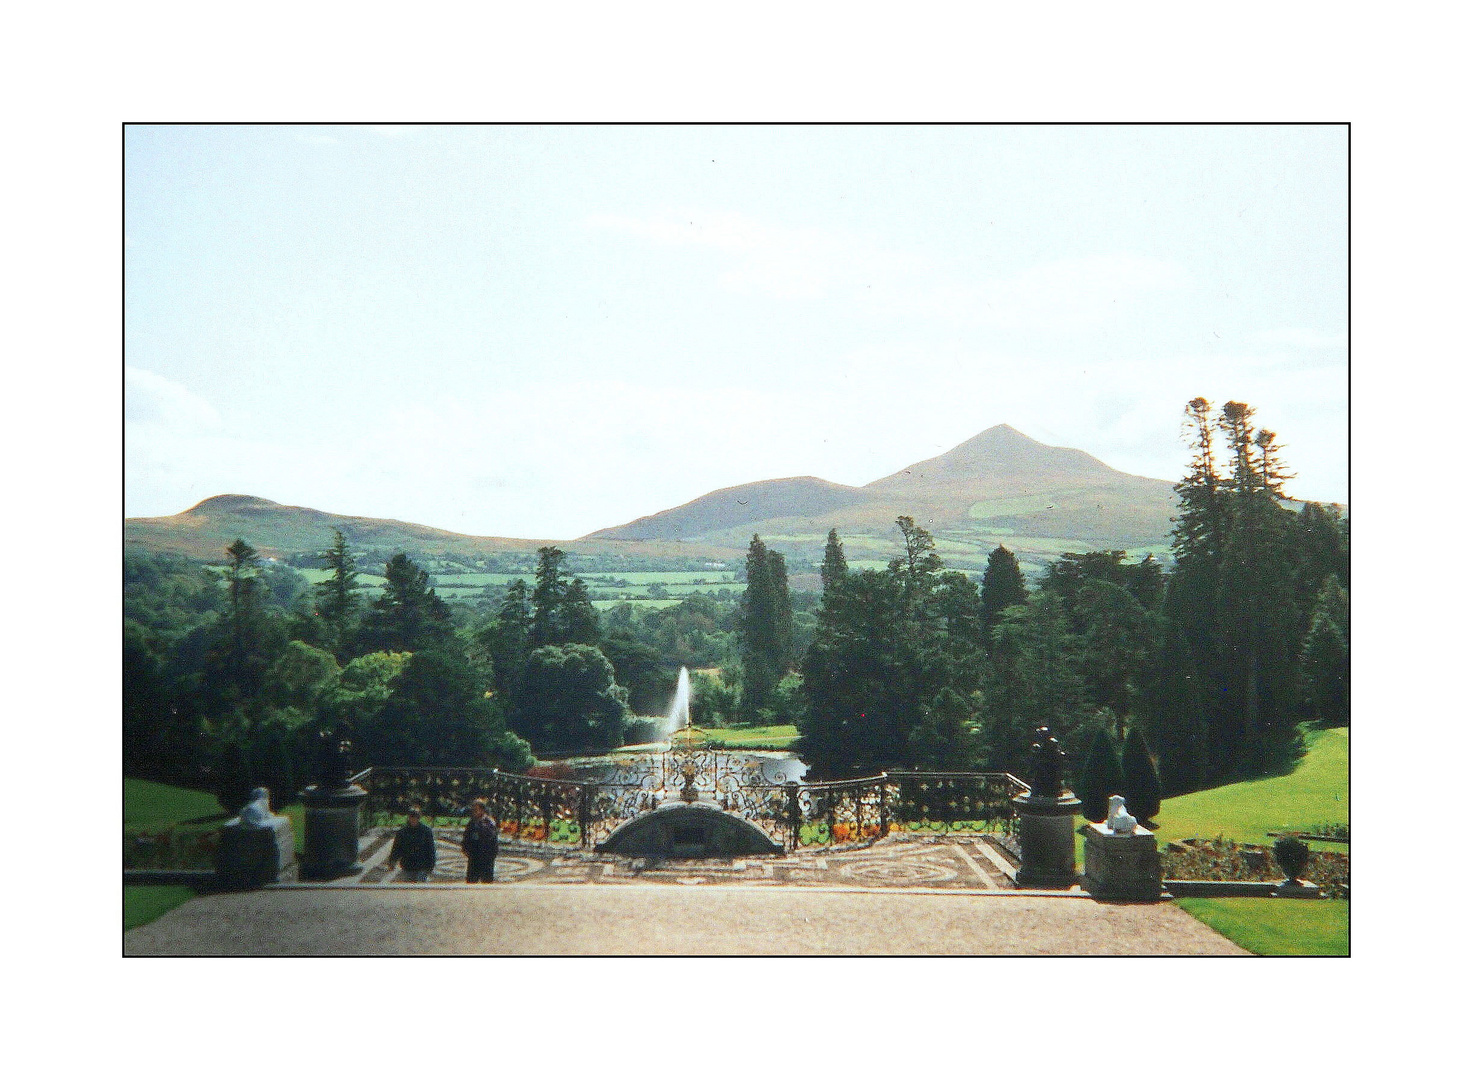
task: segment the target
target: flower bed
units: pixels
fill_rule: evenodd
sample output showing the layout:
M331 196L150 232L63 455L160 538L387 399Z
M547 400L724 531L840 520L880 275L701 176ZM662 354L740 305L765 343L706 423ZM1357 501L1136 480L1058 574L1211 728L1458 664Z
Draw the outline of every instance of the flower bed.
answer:
M1167 844L1161 855L1163 878L1174 880L1257 882L1277 882L1283 880L1284 874L1275 861L1271 848L1262 845L1240 844L1219 837L1214 839L1191 838ZM1326 896L1337 899L1349 899L1349 854L1337 852L1314 852L1302 876L1324 889Z

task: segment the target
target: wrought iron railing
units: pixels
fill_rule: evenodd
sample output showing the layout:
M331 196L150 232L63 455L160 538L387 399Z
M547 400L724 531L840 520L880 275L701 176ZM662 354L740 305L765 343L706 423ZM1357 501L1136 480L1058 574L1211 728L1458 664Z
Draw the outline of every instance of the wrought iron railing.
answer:
M603 842L624 822L683 792L747 819L777 843L794 850L805 847L870 843L898 827L915 832L1013 832L1013 796L1027 792L1028 786L1010 774L894 772L873 777L820 783L772 782L761 761L703 748L612 763L593 780L566 780L527 776L480 768L412 767L372 769L371 785L355 777L370 792L362 819L365 828L398 824L409 807L417 805L430 825L462 825L475 798L484 798L504 837L535 843L591 847Z
M1012 799L1031 790L1026 783L1009 773L922 772L901 771L888 773L893 795L890 816L911 831L936 832L981 832L1011 834L1015 830L1016 814Z

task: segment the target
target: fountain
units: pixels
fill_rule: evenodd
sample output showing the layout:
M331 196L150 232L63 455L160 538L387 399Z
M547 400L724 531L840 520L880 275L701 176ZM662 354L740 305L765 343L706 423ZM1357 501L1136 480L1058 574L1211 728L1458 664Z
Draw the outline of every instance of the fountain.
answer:
M690 683L688 669L682 665L679 672L675 692L666 719L666 736L673 735L676 731L690 727Z
M653 807L615 829L598 850L634 855L698 858L780 853L782 848L749 821L714 800L716 777L711 776L704 792L696 780L705 772L700 758L721 753L702 747L698 730L691 725L689 672L682 666L666 721L669 744L658 772L668 781L652 794ZM680 787L670 790L677 776Z

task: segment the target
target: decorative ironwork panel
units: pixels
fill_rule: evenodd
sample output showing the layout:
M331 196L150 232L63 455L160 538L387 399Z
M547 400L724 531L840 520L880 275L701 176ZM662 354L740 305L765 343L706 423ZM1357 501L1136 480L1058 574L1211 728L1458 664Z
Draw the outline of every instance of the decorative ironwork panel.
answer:
M888 774L891 818L913 831L1012 833L1016 818L1012 799L1029 791L1028 785L1008 773L895 772Z

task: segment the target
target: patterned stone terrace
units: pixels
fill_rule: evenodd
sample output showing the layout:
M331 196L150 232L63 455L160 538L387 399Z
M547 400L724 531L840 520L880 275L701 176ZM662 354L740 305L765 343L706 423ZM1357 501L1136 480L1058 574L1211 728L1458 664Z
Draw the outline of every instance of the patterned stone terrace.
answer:
M786 855L704 860L635 858L572 849L566 850L503 840L496 866L497 882L549 884L666 884L674 886L726 885L800 887L914 888L995 891L1014 889L1007 857L981 836L897 834L863 847L807 849ZM341 879L334 885L392 885L405 883L402 873L385 866L393 835L386 830L364 837L361 860L365 870L355 878ZM460 829L436 829L437 865L429 884L465 883L465 860L459 849Z

